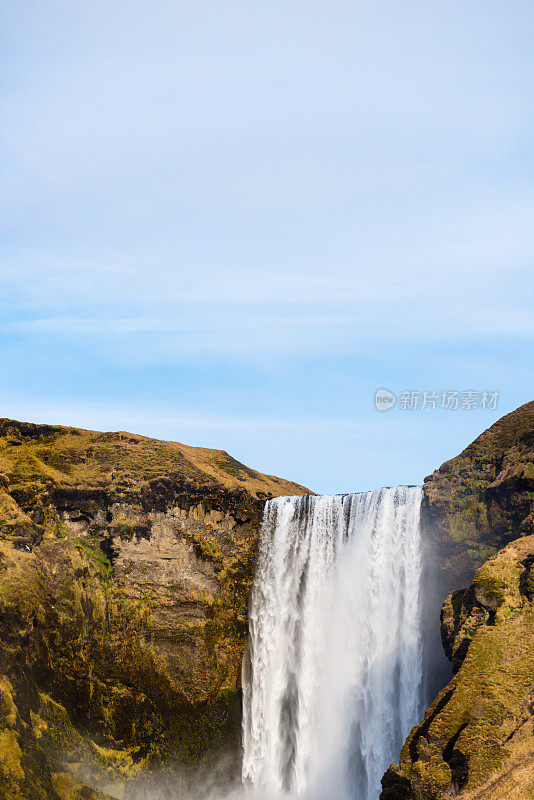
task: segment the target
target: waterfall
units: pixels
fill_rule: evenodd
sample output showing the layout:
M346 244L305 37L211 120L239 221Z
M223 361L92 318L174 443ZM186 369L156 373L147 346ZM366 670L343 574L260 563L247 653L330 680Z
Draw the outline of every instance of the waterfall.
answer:
M251 599L249 645L243 661L243 781L269 797L308 798L312 800L377 800L380 790L380 778L391 761L397 760L402 742L419 717L421 686L421 643L419 597L420 571L419 517L422 489L402 486L359 494L275 498L266 504L260 537L259 561Z

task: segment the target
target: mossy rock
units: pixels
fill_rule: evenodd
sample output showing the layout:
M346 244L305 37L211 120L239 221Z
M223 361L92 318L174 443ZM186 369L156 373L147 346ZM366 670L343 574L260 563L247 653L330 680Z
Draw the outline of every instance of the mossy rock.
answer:
M159 441L123 432L104 433L0 419L0 675L10 678L5 694L0 694L0 712L8 721L0 731L0 797L10 800L81 800L94 784L114 796L121 786L157 774L163 762L190 770L213 749L239 748L239 676L246 631L247 608L263 501L268 496L306 493L305 487L247 468L224 452Z
M534 711L534 604L522 591L521 579L527 563L534 559L534 535L513 542L493 557L477 572L473 584L466 590L456 592L447 600L442 613L444 643L449 657L456 659L457 673L426 712L423 722L412 730L402 749L399 767L391 768L391 775L402 779L407 792L400 797L416 800L439 800L456 795L467 800L506 800L514 796L501 793L513 784L512 775L516 769L522 776L517 785L517 798L532 798L534 786L534 735L532 723ZM394 780L385 779L385 790Z

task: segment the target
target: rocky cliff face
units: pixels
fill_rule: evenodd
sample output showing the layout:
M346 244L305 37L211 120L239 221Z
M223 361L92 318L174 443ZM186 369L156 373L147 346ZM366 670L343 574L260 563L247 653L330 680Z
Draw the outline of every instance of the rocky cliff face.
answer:
M534 533L534 402L530 402L502 418L482 434L458 456L446 462L437 470L425 479L423 515L426 530L436 549L437 561L449 591L470 583L475 569L498 550L517 537Z
M304 487L250 470L223 452L152 440L123 432L105 433L0 420L0 797L4 800L128 800L128 789L150 781L161 764L168 765L170 787L175 787L178 766L196 764L211 748L220 754L239 747L240 709L239 674L247 627L247 601L254 570L262 503L271 496L306 493ZM461 454L425 479L423 521L439 574L429 577L427 591L438 604L453 590L442 610L442 640L455 674L408 737L399 761L384 776L382 800L439 800L458 795L465 800L534 799L533 726L534 403L529 403L496 423ZM424 608L436 632L438 615L429 602Z
M534 717L534 619L533 615L534 511L534 403L530 402L498 421L462 452L425 479L422 519L437 572L430 578L429 602L424 606L432 626L437 615L435 605L452 590L441 611L441 636L444 649L455 675L430 706L421 724L414 727L403 748L399 765L392 765L384 777L381 800L441 800L458 795L466 800L525 800L534 798ZM437 680L444 683L442 671ZM438 649L435 639L430 648Z
M413 729L403 747L399 765L392 765L384 777L381 800L437 800L458 796L466 800L528 800L534 796L534 535L512 542L478 570L474 581L467 590L454 592L447 600L442 610L442 636L445 649L453 664L456 674L427 711L422 722Z
M131 785L161 762L195 763L209 749L237 745L239 730L239 675L246 630L247 604L263 501L270 496L305 493L304 487L250 470L223 452L157 441L123 432L104 433L2 420L0 424L0 687L0 786L7 800L97 797L84 784L98 785L115 797L124 797L127 779Z

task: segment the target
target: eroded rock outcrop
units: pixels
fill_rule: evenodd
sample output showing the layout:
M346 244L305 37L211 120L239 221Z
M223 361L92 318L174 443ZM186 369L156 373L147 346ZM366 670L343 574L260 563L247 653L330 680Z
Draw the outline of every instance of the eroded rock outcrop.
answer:
M0 424L0 768L0 795L8 800L95 799L101 795L88 787L97 785L114 797L125 797L126 786L162 762L193 763L209 749L236 745L239 732L239 675L246 630L247 601L254 568L256 544L263 500L274 495L306 493L304 487L250 470L223 452L158 441L125 433L104 433L2 420Z
M437 616L434 605L448 594L441 611L441 636L443 647L453 669L454 676L429 707L422 722L413 729L402 750L399 765L392 765L384 777L381 800L438 800L458 796L467 800L525 800L534 798L534 715L534 618L533 614L534 512L534 403L530 402L499 420L463 451L425 479L422 521L435 569L428 582L428 602L424 607L429 620ZM441 670L441 687L448 680ZM433 652L439 644L430 638Z
M534 533L534 401L522 406L499 420L483 433L458 456L446 462L437 470L425 479L423 516L426 532L433 542L446 593L470 583L475 569L511 540Z
M137 781L149 781L158 765L166 763L172 787L176 765L193 764L208 750L237 749L240 719L239 672L247 628L247 601L254 570L258 529L263 502L270 496L306 493L306 488L252 471L223 452L153 440L123 432L105 433L0 420L0 797L14 800L102 800L103 794L124 800ZM438 623L431 606L453 591L442 610L442 640L456 673L405 742L400 762L385 775L383 800L435 800L458 795L467 800L534 799L532 757L534 551L534 403L529 403L496 423L463 452L426 479L423 521L440 575L427 577L429 622Z
M534 577L534 535L512 542L479 569L472 584L467 590L454 592L447 600L442 610L442 635L445 648L454 665L455 675L427 711L421 724L414 727L403 747L399 765L392 765L384 777L381 800L437 800L459 796L464 800L530 800L534 795Z

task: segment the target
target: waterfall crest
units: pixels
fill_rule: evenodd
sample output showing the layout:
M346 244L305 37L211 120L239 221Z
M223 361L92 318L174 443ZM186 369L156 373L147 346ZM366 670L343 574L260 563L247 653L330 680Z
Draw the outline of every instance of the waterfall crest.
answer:
M398 758L401 744L420 714L421 648L419 589L421 566L419 532L419 520L422 491L419 487L396 487L361 494L275 498L266 504L260 538L260 553L251 602L249 646L243 662L243 780L270 797L376 800L380 791L380 778L390 762Z

